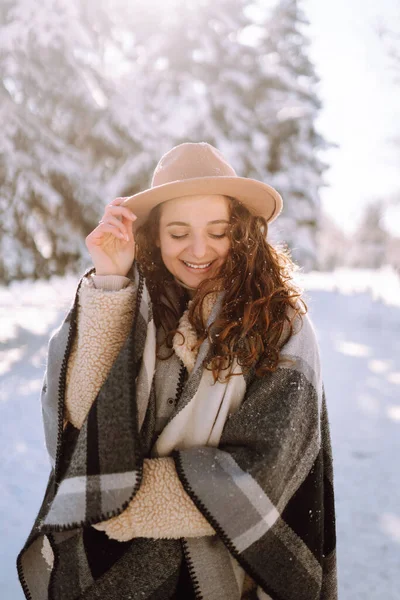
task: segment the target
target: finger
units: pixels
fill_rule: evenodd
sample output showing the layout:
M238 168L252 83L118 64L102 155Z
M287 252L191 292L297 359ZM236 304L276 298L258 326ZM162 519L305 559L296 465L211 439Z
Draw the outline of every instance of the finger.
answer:
M122 204L125 200L127 198L123 197L116 197L118 198L114 198L111 202L107 204L107 206L112 205L118 205Z
M88 237L96 241L101 241L105 233L112 233L116 237L122 239L126 239L124 235L118 228L113 225L106 223L101 223Z
M109 214L125 216L132 221L136 221L137 217L132 211L125 207L118 206L112 205L107 205L104 213Z
M115 217L110 214L107 215L107 216L102 219L99 223L100 225L104 223L107 223L113 225L119 229L124 235L127 234L127 229L125 225L119 220Z
M125 240L125 241L129 241L129 235L125 227L122 224L122 229L121 229L113 224L114 223L105 222L101 224L100 223L99 227L108 226L112 228L112 232L114 230L118 231L118 237ZM117 222L121 224L117 219ZM108 231L107 227L105 231Z
M105 208L115 206L119 206L123 205L123 204L126 199L127 198L116 198L110 202L106 204ZM123 207L129 209L129 207L125 206Z
M124 198L120 197L116 197L118 198L115 198L105 206L104 210L104 214L106 214L109 208L116 206L119 206L124 200Z
M135 242L135 239L133 231L133 224L130 222L128 222L126 226L126 228L128 232L128 240L131 242Z

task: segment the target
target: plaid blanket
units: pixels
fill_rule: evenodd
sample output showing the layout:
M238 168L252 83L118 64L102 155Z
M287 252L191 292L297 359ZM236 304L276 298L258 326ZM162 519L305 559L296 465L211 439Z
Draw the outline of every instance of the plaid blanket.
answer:
M252 374L246 378L244 397L239 409L226 419L218 447L203 446L175 449L172 453L179 477L186 491L218 534L202 538L166 539L135 538L127 542L112 542L91 526L121 513L140 487L144 458L151 456L154 440L154 347L155 331L150 298L142 275L135 262L128 276L136 282L138 291L132 328L81 429L69 425L63 430L66 367L76 329L79 283L73 304L63 322L50 339L41 399L46 445L52 466L43 500L31 531L17 558L18 573L26 598L33 600L119 599L166 600L174 596L185 555L198 599L229 600L240 599L229 559L230 554L258 585L249 597L277 600L336 600L337 594L335 515L332 454L326 402L315 332L307 314L303 319L303 326L282 348L283 362L276 371L258 379ZM201 366L208 356L206 339L176 408L178 412L194 397L201 380ZM47 544L54 554L54 564L50 567L43 556Z

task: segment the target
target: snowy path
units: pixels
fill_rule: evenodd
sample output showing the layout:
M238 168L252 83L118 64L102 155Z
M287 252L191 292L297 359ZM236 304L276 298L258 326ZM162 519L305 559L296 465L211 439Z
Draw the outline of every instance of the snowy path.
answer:
M375 302L366 293L350 297L330 292L313 291L310 310L317 329L321 352L331 431L334 460L337 530L339 593L339 600L398 600L400 575L400 476L399 464L400 454L400 309Z
M309 281L305 298L319 339L331 430L334 457L339 581L339 600L397 600L400 568L400 362L400 301L387 306L382 300L373 300L370 293L361 292L351 295L329 290L333 275L327 274L324 279L329 285ZM0 455L1 459L0 530L0 597L9 600L22 600L24 596L17 580L15 559L28 534L42 499L49 472L49 465L44 445L39 398L50 332L59 325L72 299L76 279L54 279L51 287L47 284L17 284L10 290L0 287Z

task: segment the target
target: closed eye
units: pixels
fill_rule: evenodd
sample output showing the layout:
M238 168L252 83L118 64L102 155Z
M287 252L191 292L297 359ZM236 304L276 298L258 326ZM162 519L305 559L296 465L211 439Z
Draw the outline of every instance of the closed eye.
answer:
M173 239L182 239L186 237L187 237L188 234L178 235L170 234ZM224 233L220 235L212 234L208 234L213 238L220 239L226 236L226 233Z

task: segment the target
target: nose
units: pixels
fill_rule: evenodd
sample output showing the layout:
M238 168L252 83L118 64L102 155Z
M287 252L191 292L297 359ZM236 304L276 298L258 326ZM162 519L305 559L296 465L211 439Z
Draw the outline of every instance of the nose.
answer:
M200 259L204 257L206 253L207 246L207 242L206 241L202 235L198 235L193 239L192 246L192 253L195 258Z

